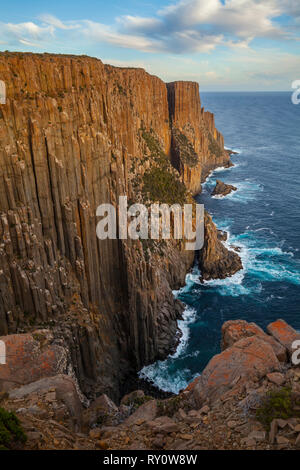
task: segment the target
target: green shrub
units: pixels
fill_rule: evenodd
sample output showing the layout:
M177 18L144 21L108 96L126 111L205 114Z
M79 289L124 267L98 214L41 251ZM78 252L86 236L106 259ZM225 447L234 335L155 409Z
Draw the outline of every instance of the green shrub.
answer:
M175 150L179 155L181 161L185 164L192 168L196 166L198 162L198 156L195 151L193 146L186 136L177 129L174 129L173 134L173 141L175 146Z
M257 420L263 424L268 431L271 424L274 419L288 419L294 417L300 417L300 398L294 395L289 387L285 387L279 390L269 392L266 396L261 405L256 412L256 416Z
M7 450L13 448L15 444L25 443L27 439L26 435L23 430L21 426L20 422L14 412L10 412L4 409L5 408L0 408L0 450Z
M139 397L135 397L129 404L133 406L134 409L136 409L138 408L149 401L153 400L153 397L145 395L146 396Z
M169 159L165 153L162 149L158 139L152 129L148 132L144 129L142 129L142 137L146 143L149 150L151 154L151 156L155 161L161 165L166 165L169 163Z
M180 408L186 411L188 411L192 409L191 405L180 395L176 395L176 396L170 398L170 399L158 401L157 403L158 411L158 415L160 416L164 416L173 417L174 415Z
M184 185L171 173L167 169L158 167L153 167L145 172L143 179L143 187L142 191L145 196L148 196L151 201L156 202L165 203L170 205L178 203L179 204L184 204L186 196L186 189Z
M141 129L142 137L146 143L151 155L150 156L154 164L151 168L146 171L143 176L143 185L142 192L143 196L148 197L149 201L170 204L184 204L186 197L186 188L177 177L173 174L171 164L167 156L161 147L160 143L155 133L152 129L149 132L144 129Z

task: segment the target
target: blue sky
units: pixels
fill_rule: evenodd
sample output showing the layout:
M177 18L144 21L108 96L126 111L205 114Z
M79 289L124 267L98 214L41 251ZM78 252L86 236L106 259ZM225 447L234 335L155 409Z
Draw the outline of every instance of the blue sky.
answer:
M198 81L202 90L222 91L227 90L290 90L292 81L300 78L300 0L144 0L78 1L74 0L30 1L11 0L10 2L1 2L0 50L84 54L100 58L104 62L122 66L139 66L167 81L180 79Z

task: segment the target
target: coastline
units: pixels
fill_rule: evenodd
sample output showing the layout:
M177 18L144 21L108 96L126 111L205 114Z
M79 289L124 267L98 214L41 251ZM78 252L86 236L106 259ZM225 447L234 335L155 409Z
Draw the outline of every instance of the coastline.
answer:
M168 390L165 384L165 388L161 388L155 381L153 370L155 368L155 364L158 364L158 368L163 368L169 359L174 359L178 357L183 353L189 338L189 325L196 321L195 314L196 312L188 305L181 300L185 307L183 314L183 320L178 320L178 330L182 333L177 346L175 352L171 353L163 360L156 361L153 363L143 367L137 374L138 378L147 383L159 394L158 392L180 394L180 389L177 392ZM201 273L197 265L197 256L195 252L195 258L193 267L188 271L185 277L185 284L179 290L173 291L174 298L177 299L179 295L192 287L193 283L205 286L211 283L225 283L226 279L235 277L240 285L244 277L244 256L241 255L243 267L241 270L234 274L225 278L205 280L200 280ZM237 165L230 160L232 164L228 166L222 166L212 169L201 184L204 185L213 174L223 170L229 170L235 167ZM230 232L226 230L227 236L227 240L222 242L228 251L236 252L230 242ZM239 155L239 152L231 150L230 156L233 155ZM199 375L198 373L189 381L191 382ZM201 195L202 190L196 197ZM219 227L215 224L217 231ZM223 147L228 151L227 147ZM245 253L240 253L238 254L242 255ZM215 198L217 196L210 196Z

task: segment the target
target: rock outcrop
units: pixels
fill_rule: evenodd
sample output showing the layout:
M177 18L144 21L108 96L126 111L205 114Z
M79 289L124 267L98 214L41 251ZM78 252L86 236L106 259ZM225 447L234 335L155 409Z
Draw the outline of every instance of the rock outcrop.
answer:
M222 196L224 197L234 191L237 191L237 189L235 186L231 185L225 183L220 180L216 180L216 185L212 193L212 196Z
M70 376L64 375L63 374L41 379L17 389L13 390L9 393L9 398L14 400L28 399L39 396L40 401L50 405L57 401L61 403L61 407L54 407L55 412L54 415L58 420L64 420L70 429L77 431L81 431L82 421L82 405L77 392L76 384ZM38 408L35 410L39 411Z
M0 340L4 342L6 349L6 364L2 364L0 368L0 391L8 391L19 386L29 384L41 378L50 377L57 374L71 372L72 367L67 348L57 341L55 343L53 334L48 330L41 330L28 334L15 334L4 337L0 337Z
M202 406L204 402L208 400L214 401L236 387L240 388L242 384L258 381L265 376L271 377L275 377L276 373L285 370L285 364L290 363L288 353L294 340L298 335L296 331L283 320L279 320L267 326L267 330L270 334L265 333L259 326L254 323L249 323L243 320L235 320L224 323L222 329L221 353L213 357L201 375L186 389L191 392L198 405ZM278 330L284 331L283 335L276 333Z
M122 69L103 64L100 60L77 56L39 55L7 52L0 54L0 78L6 83L7 99L0 112L0 336L25 333L38 329L49 329L67 352L81 390L90 398L103 392L117 400L126 388L126 377L153 361L162 358L175 349L178 341L177 326L180 310L171 290L183 285L186 273L193 262L193 253L184 250L184 244L173 239L164 243L143 241L96 239L96 208L104 202L116 206L120 195L127 195L129 203L154 201L183 203L192 199L190 194L200 191L202 181L211 169L230 162L228 153L224 151L223 137L215 128L213 115L201 108L198 85L190 82L176 82L168 85L141 69Z
M270 335L266 334L259 326L254 323L249 323L243 320L238 321L234 320L225 322L222 327L222 338L221 347L222 351L233 345L238 341L244 338L255 336L258 336L266 342L270 344L273 349L276 356L279 361L283 363L287 361L287 352L286 348L279 343L275 338Z
M244 383L253 380L259 380L268 373L280 370L280 365L272 347L259 336L252 336L241 339L218 355L213 357L201 375L193 390L193 397L198 406L202 406L206 400L213 401L220 397L233 388L236 383Z
M219 279L218 278L222 279L233 275L243 268L241 258L236 252L226 248L223 244L218 231L210 216L206 211L204 220L205 226L204 230L205 232L203 249L199 252L199 267L201 271L201 280Z
M289 339L283 347L283 335L278 341L255 324L240 320L226 322L222 328L222 352L213 357L201 375L197 378L182 392L167 399L159 399L146 395L140 389L126 395L118 406L105 395L101 395L83 411L72 378L62 375L43 379L11 391L7 397L0 394L0 405L16 413L29 437L24 449L82 449L137 450L141 449L156 450L176 450L227 449L233 450L248 449L271 450L300 449L300 367L293 364L288 354L281 362L276 355L275 343L287 353L290 348ZM270 333L278 329L287 331L291 340L297 335L296 331L281 319L266 328Z
M284 320L280 319L268 325L267 329L268 333L274 337L276 341L280 343L282 347L286 348L287 352L291 356L295 350L295 348L293 345L295 341L300 342L300 333L296 332L290 325L288 325Z

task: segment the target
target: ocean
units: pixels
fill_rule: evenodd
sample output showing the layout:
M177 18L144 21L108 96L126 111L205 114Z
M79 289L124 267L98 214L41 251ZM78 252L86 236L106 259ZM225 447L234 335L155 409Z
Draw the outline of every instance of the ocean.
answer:
M204 285L199 283L199 273L196 268L187 275L185 288L173 293L186 304L184 320L178 323L183 333L181 342L175 354L144 368L140 373L141 377L146 378L163 390L176 393L202 372L211 358L220 351L221 329L223 323L228 320L241 319L256 323L263 328L280 317L300 331L300 213L299 209L300 165L300 106L292 105L290 93L286 92L250 93L201 93L202 106L215 114L216 127L223 133L226 147L239 152L231 157L235 167L228 169L216 169L203 185L203 193L197 197L197 201L204 204L219 228L229 233L228 245L240 246L244 269L232 277L222 280L207 281ZM211 194L217 178L238 187L237 191L224 198L213 198Z

